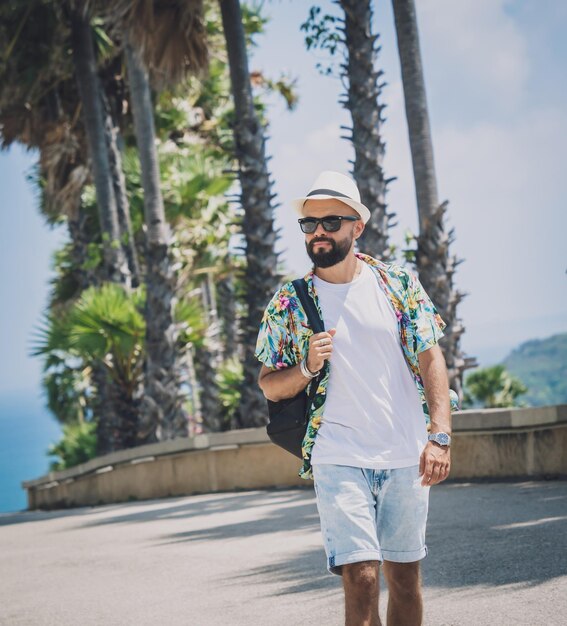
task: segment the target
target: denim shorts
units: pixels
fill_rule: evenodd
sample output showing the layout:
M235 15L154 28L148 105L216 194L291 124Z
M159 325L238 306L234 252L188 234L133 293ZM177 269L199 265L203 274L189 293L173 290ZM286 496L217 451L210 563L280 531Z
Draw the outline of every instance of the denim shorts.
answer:
M314 464L313 469L314 481L322 532L327 559L327 568L331 573L341 575L342 565L369 560L401 562L414 562L426 557L425 535L430 487L421 486L422 477L418 473L418 465L397 469L377 470L330 464Z

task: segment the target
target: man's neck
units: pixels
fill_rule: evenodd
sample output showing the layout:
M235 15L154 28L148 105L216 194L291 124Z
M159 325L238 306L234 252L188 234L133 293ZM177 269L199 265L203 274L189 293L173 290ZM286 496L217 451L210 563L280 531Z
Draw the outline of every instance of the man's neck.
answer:
M358 265L363 262L357 260L356 256L352 252L347 255L343 261L331 267L325 268L316 267L314 270L314 274L326 282L338 284L348 283L352 281L357 273Z

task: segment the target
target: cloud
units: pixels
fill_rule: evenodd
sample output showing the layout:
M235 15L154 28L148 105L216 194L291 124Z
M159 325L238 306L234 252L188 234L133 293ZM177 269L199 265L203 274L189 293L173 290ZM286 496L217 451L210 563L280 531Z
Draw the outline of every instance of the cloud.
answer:
M431 75L436 85L440 81L451 89L463 89L466 95L476 101L479 95L489 95L497 109L515 107L518 100L525 94L531 70L530 57L527 41L513 17L506 10L509 1L504 0L421 0L418 4L418 20L425 60L426 74Z

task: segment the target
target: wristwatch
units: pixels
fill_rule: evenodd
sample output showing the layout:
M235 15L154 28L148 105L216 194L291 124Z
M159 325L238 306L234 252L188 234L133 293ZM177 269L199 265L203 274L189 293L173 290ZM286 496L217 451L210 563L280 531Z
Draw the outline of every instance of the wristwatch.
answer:
M436 433L428 434L428 441L432 441L442 446L450 447L451 443L451 436L444 432L440 432Z

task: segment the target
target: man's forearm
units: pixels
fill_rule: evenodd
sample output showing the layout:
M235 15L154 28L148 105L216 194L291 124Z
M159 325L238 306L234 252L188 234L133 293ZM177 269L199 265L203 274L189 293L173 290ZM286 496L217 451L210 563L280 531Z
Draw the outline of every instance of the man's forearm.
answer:
M259 385L266 398L272 401L277 401L295 396L307 386L310 381L301 373L299 365L284 369L273 371L260 376Z
M431 423L431 432L444 432L451 433L451 417L449 391L449 385L446 364L442 352L437 346L438 349L430 348L435 351L430 355L426 354L429 350L419 354L420 373L422 377Z

